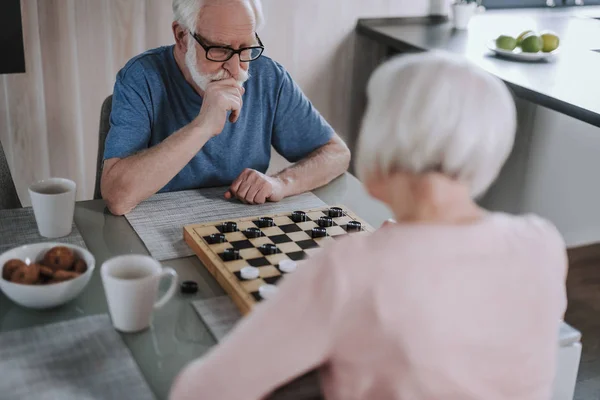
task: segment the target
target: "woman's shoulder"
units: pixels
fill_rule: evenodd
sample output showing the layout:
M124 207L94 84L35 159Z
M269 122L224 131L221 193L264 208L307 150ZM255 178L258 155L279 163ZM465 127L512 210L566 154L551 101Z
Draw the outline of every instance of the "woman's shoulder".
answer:
M355 240L349 242L345 250L349 255L369 249L385 252L385 249L392 249L396 252L411 253L433 248L450 250L454 249L459 252L477 247L484 249L505 248L505 244L518 251L518 248L535 250L541 247L545 249L552 248L558 251L563 251L566 247L563 237L557 228L550 220L535 214L512 214L501 212L489 212L480 220L473 223L460 225L440 224L398 224L381 228L363 241Z
M556 225L548 219L533 213L518 215L496 213L491 216L491 221L496 227L496 235L491 237L497 241L498 248L510 252L514 258L526 260L530 266L536 265L547 272L554 270L561 279L568 268L568 259L566 242Z
M509 247L517 252L521 249L534 252L542 249L548 253L565 252L566 245L558 229L551 221L535 214L518 215L499 212L490 212L479 222L467 225L404 224L400 223L382 227L368 235L348 235L342 239L338 239L325 253L324 259L330 264L354 262L358 260L386 258L402 254L404 259L429 253L434 249L462 252L465 248L469 249L480 248L484 250Z
M500 212L494 212L489 214L488 220L499 229L505 229L519 235L523 235L527 237L536 238L540 240L553 242L561 246L565 246L563 238L556 225L549 220L537 214L531 213L517 215Z

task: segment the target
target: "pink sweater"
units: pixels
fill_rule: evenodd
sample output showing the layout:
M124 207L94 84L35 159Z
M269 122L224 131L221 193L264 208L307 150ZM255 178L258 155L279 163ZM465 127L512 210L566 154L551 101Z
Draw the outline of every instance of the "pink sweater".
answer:
M475 224L462 226L400 225L383 228L371 236L350 237L334 244L285 278L276 297L263 302L206 356L189 365L173 385L172 400L203 399L261 399L279 386L312 369L320 367L325 398L332 400L483 400L548 400L551 396L560 321L566 308L565 282L567 269L565 245L555 227L534 215L517 217L491 212L485 219Z

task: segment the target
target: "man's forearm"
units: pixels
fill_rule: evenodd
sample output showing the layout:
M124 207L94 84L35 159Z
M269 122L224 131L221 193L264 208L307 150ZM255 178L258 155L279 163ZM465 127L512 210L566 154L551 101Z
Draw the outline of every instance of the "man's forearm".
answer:
M350 151L343 141L336 136L334 139L312 153L306 158L276 174L275 177L280 179L283 183L285 188L285 197L291 196L309 191L325 185L335 178L344 173L348 168L350 160Z
M102 194L111 212L121 215L127 213L142 201L156 193L177 175L200 150L210 138L210 134L205 134L202 128L193 123L182 128L159 144L132 156L119 160L104 171L102 181Z

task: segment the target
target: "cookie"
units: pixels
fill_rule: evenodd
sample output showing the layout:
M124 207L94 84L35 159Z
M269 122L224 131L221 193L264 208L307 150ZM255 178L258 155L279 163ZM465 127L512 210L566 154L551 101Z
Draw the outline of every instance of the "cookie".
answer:
M40 275L45 278L52 278L54 274L54 270L52 268L42 265L40 267Z
M80 274L75 272L62 270L59 270L54 272L51 282L52 280L54 283L67 281L75 278L79 276Z
M26 266L26 265L23 261L16 259L11 259L4 264L2 272L2 278L6 280L10 281L12 275L18 268L22 266Z
M87 270L87 266L86 262L82 259L81 260L80 258L76 260L73 266L73 271L78 273L81 274L85 273Z
M30 285L35 284L39 281L40 277L40 264L32 264L30 265L23 265L17 268L11 276L11 281L15 283L24 284Z
M73 250L67 247L63 246L57 246L47 251L43 259L43 264L48 267L52 268L54 271L63 270L70 270L72 267L76 259L76 256Z

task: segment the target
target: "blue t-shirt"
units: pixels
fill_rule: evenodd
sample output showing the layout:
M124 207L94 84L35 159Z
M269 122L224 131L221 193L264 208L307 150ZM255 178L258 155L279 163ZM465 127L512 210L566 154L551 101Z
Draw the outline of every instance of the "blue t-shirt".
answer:
M162 188L160 192L229 185L247 167L265 173L269 165L272 146L290 162L296 162L328 142L333 137L333 130L305 96L286 70L279 64L265 55L250 64L250 79L246 82L241 113L236 123L226 122L224 129L219 135L211 138L186 166L166 185ZM148 51L132 59L118 73L114 89L109 131L105 144L104 159L127 157L157 144L195 119L201 110L202 98L185 79L174 58L172 45Z

